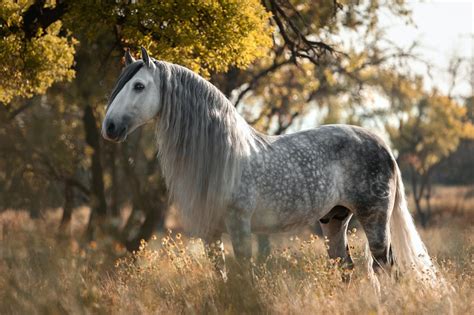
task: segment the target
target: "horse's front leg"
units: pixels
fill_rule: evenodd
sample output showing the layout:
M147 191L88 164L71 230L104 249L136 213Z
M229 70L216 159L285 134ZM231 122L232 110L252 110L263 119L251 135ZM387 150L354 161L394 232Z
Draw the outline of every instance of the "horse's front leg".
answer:
M271 246L269 238L269 235L265 234L258 234L257 236L258 250L258 258L260 262L264 262L268 258L271 253Z
M246 214L244 211L240 211L236 209L229 209L225 219L226 228L230 236L235 256L240 262L249 261L252 255L251 223L250 214Z
M216 271L221 275L223 280L226 281L227 279L227 275L225 263L225 256L224 245L222 241L222 233L218 232L213 234L206 239L206 247L208 256Z

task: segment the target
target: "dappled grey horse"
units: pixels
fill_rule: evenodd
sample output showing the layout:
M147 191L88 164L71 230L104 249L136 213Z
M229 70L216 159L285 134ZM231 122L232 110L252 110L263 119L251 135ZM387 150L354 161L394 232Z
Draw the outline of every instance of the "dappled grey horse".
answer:
M418 277L436 281L435 269L419 236L407 207L400 171L390 150L381 139L363 128L345 125L329 125L284 136L269 136L261 134L248 125L225 96L214 86L195 73L181 66L153 59L142 48L142 59L137 61L126 52L126 64L111 95L101 132L105 138L117 142L124 141L129 133L150 120L156 119L156 135L160 161L170 195L180 212L182 221L188 232L202 237L208 241L218 240L223 232L229 233L236 258L244 259L251 257L251 233L264 234L285 231L295 227L310 225L319 220L324 234L329 240L329 257L340 257L343 265L352 266L346 234L348 224L353 214L358 218L367 237L374 268L388 270L393 263L403 272L414 272Z

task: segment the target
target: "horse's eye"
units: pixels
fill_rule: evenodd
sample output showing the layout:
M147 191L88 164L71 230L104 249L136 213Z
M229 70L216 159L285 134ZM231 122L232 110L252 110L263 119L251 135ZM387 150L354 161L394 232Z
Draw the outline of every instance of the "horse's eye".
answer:
M138 82L134 84L134 90L139 91L143 90L145 87L142 83Z

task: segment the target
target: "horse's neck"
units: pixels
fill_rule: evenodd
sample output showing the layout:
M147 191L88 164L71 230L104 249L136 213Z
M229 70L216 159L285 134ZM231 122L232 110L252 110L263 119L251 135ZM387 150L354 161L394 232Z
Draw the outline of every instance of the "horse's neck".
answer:
M241 115L237 111L234 106L219 89L203 78L184 67L173 64L167 64L169 68L169 76L177 75L173 83L172 92L178 95L188 95L188 99L181 98L175 101L184 102L188 104L183 103L175 108L188 111L190 106L198 106L207 111L207 115L211 115L211 112L218 113L220 121L218 122L214 120L213 122L225 128L219 130L230 136L235 141L231 144L237 152L241 151L250 153L250 151L258 150L271 142L271 138L266 135L259 132L249 125ZM198 119L204 119L204 117L194 117ZM167 110L174 110L170 108Z

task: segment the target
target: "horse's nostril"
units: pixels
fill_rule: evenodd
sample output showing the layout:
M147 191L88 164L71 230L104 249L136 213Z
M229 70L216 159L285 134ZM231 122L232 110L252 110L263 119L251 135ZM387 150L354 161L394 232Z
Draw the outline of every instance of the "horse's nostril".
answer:
M108 135L110 135L114 133L115 129L115 124L113 122L109 122L111 123L108 123L107 127L107 131L106 129Z
M118 141L125 138L127 131L127 125L123 120L114 120L110 119L105 122L104 131L106 139L116 141Z

